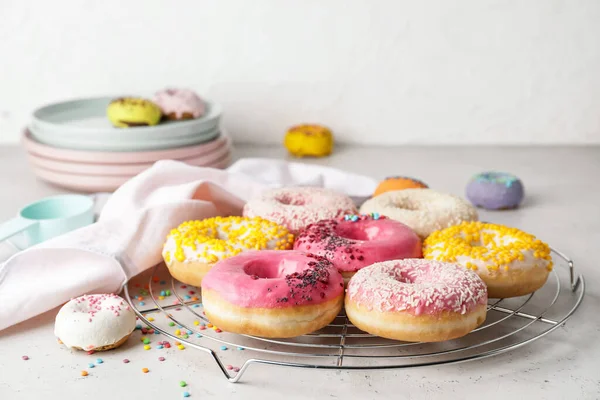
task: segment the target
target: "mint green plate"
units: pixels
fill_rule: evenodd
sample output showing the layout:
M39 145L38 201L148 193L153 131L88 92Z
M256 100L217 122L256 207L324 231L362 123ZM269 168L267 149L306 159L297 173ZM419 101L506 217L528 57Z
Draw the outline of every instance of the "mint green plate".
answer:
M145 151L166 149L202 143L215 139L219 133L218 127L221 115L221 108L216 104L207 102L207 112L203 117L191 120L163 122L155 126L147 127L116 128L112 126L106 116L106 109L110 101L120 96L113 96L69 101L48 105L34 111L30 129L32 136L39 142L56 147L80 150L103 151Z

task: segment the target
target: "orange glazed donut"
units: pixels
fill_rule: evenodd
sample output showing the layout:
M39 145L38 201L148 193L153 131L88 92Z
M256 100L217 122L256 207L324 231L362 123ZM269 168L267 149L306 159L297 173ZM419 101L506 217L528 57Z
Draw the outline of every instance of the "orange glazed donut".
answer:
M377 196L383 193L390 191L419 188L428 188L428 185L421 181L413 178L400 176L396 176L394 177L389 177L379 183L379 184L375 190L373 196Z
M456 264L420 259L406 259L377 263L359 270L349 282L345 302L346 313L350 321L361 330L379 336L391 339L415 342L436 342L457 338L465 335L484 322L487 310L487 292L485 284L477 274Z

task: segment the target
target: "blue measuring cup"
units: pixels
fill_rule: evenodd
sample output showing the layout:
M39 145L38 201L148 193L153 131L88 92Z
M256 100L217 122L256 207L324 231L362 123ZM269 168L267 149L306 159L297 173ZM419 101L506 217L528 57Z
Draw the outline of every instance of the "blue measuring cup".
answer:
M84 195L61 195L59 196L49 197L27 205L20 210L18 216L0 225L0 242L22 233L21 247L31 246L81 227L94 223L94 202L92 198Z

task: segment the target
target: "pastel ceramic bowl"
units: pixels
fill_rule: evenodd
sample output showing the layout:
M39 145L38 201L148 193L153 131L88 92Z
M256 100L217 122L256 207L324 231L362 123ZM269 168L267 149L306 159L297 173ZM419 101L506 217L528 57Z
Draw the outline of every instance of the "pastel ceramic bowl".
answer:
M180 121L167 121L155 126L150 126L127 128L114 128L106 117L106 108L117 96L74 100L53 104L37 109L33 114L30 130L33 137L39 142L55 147L77 150L104 151L146 151L180 147L197 144L209 141L218 136L218 126L221 116L221 108L216 104L207 102L207 112L202 118Z
M18 216L0 225L0 242L20 234L20 239L23 247L31 246L73 230L94 223L94 202L91 197L79 195L62 195L43 199L25 206L20 211Z
M111 192L115 190L134 176L120 175L111 176L109 175L95 175L77 174L54 171L32 165L33 172L41 179L51 184L68 189L80 192ZM231 161L231 156L228 152L225 156L208 164L196 164L192 161L187 163L192 165L222 169L228 167Z
M128 152L86 151L56 148L39 142L32 136L29 130L25 130L22 137L22 142L28 153L50 159L68 162L77 162L93 164L123 164L152 163L158 160L165 159L183 159L210 153L225 145L229 140L226 132L222 132L220 136L213 141L186 147L161 150Z
M83 175L106 176L123 176L130 177L138 174L151 167L158 159L150 162L146 162L125 164L100 164L89 162L74 162L48 158L32 153L28 153L28 159L31 165L35 168L39 168L60 173ZM196 154L180 158L170 158L193 165L209 165L221 159L230 153L230 139L225 139L220 147L215 148L209 152L200 152Z

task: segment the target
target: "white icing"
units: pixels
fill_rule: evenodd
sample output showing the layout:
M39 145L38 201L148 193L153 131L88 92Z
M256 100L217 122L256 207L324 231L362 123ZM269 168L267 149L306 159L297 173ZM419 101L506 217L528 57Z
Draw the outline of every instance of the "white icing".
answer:
M181 246L183 250L186 262L196 262L211 263L210 258L211 255L216 256L219 260L230 257L236 254L236 250L241 251L256 250L246 246L242 243L228 242L232 249L217 250L214 244L205 242L195 241L195 247L184 245ZM173 262L175 253L177 249L177 245L174 237L169 235L164 245L162 254L164 258L170 260L169 264ZM260 227L256 227L254 222L255 229L249 229L237 238L241 241L259 229L267 236L272 236L274 232L272 227L260 223ZM271 250L276 249L277 243L280 239L274 237L266 242L266 246L263 250ZM241 227L251 223L247 221L243 221L238 223L228 221L227 224L231 226L231 230L235 231ZM217 234L220 240L228 241L228 233L218 227ZM280 227L277 232L281 231Z
M55 324L55 334L67 347L77 347L86 350L91 350L100 347L114 344L128 335L135 329L136 319L135 315L125 300L115 294L97 294L95 295L85 295L71 300L62 307L56 317Z
M426 237L436 230L440 230L464 221L474 221L478 219L478 215L476 209L464 200L456 196L439 192L429 189L407 189L387 192L368 200L362 205L360 210L361 214L377 213L406 224L422 237Z

